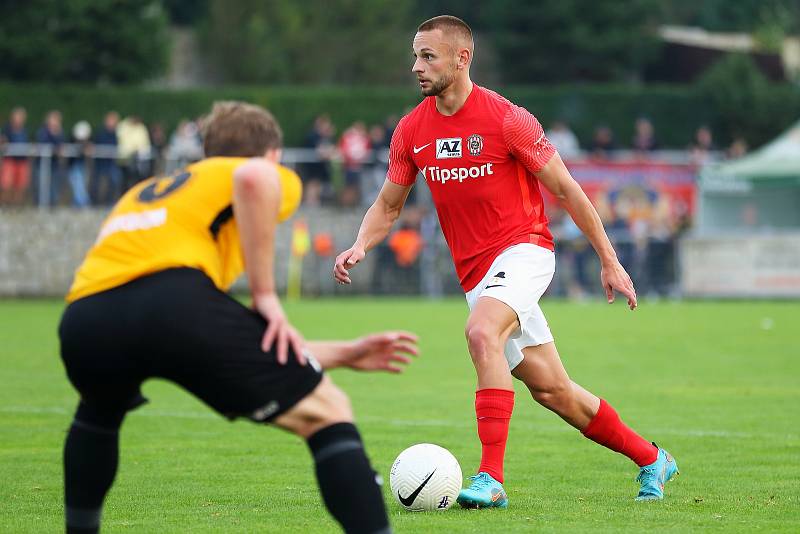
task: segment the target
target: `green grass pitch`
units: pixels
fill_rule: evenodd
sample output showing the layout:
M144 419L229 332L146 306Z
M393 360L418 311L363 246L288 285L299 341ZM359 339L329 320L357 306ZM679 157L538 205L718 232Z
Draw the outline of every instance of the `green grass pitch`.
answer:
M467 310L462 300L343 300L292 303L286 306L291 319L310 338L340 339L378 329L403 328L420 334L423 355L401 376L333 371L334 380L348 392L373 463L387 481L384 491L394 529L399 533L639 531L800 531L800 302L646 303L632 314L624 306L544 301L543 305L571 378L610 401L627 423L674 454L683 473L668 485L664 502L634 503L636 469L629 460L595 445L535 403L519 384L507 451L506 484L511 504L507 511L467 511L453 508L443 513L405 513L388 493L388 468L403 448L418 442L435 442L454 452L467 476L476 468L480 455L473 413L474 375L462 333ZM150 380L143 389L152 402L129 416L123 428L120 469L104 511L104 532L336 532L335 523L325 514L314 481L310 456L301 440L280 431L243 422L229 423L171 384ZM62 528L61 447L77 398L67 381L57 355L56 325L63 304L52 301L0 301L0 532L58 532Z

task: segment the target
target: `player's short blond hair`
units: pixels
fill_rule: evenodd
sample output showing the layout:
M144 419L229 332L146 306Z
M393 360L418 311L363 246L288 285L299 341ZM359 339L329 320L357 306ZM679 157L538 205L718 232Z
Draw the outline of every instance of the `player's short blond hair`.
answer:
M473 37L471 28L461 19L457 17L449 15L441 15L432 18L422 23L418 28L418 32L423 32L436 30L440 30L444 33L448 33L454 36L466 46L473 49Z
M219 101L214 104L210 113L203 121L203 145L206 157L222 156L227 157L262 157L268 150L281 148L283 140L282 130L272 114L260 106L237 101Z

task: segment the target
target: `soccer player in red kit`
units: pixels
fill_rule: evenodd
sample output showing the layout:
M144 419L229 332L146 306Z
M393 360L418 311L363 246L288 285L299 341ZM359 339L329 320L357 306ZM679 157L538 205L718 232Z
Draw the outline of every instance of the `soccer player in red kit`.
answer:
M592 244L602 263L601 280L609 302L613 302L615 290L625 296L631 311L638 305L631 279L618 260L597 213L580 186L575 182L534 116L494 92L472 83L469 73L474 47L470 28L457 17L441 16L423 22L413 40L414 68L425 99L399 122L391 141L387 178L376 201L367 211L353 246L337 257L333 274L340 283L351 283L349 269L363 259L367 251L383 240L399 215L419 172L429 187L470 311L465 330L468 347L477 375L475 408L482 451L481 464L469 487L461 491L458 500L463 507L508 507L508 499L503 487L503 458L514 401L512 376L524 382L537 402L553 411L588 438L631 459L640 467L638 500L662 499L664 483L678 472L673 457L629 428L608 403L571 381L564 368L538 301L553 277L555 267L553 238L548 228L539 183L557 198Z

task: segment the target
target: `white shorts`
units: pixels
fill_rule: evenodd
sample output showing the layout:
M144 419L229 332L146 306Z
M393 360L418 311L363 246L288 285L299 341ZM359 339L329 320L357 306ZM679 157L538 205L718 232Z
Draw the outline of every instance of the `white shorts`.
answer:
M508 248L497 257L484 277L475 287L465 294L470 311L475 306L479 298L489 296L506 304L516 312L520 327L511 333L505 345L505 355L511 371L523 360L522 349L531 346L537 346L554 340L538 302L552 280L555 269L555 259L552 251L533 244L523 243Z

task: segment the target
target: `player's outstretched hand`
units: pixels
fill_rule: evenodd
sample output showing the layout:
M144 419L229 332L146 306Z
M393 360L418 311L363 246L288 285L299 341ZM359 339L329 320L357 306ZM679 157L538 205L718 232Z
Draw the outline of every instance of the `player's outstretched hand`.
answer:
M265 353L272 348L273 344L277 342L277 360L279 364L284 365L288 362L288 354L290 345L298 361L302 365L307 364L303 351L305 343L300 333L289 323L276 294L272 293L265 295L254 297L253 306L256 311L267 320L268 326L262 339L261 348Z
M343 357L342 365L356 370L373 371L386 371L392 373L401 373L405 368L397 364L409 364L411 360L410 356L418 356L419 352L417 344L418 338L412 333L400 331L391 331L372 334L362 337L354 341L352 346Z
M336 259L333 271L334 278L341 284L350 284L351 282L348 269L352 268L365 257L366 253L363 247L355 245L354 246L338 255Z
M614 302L614 292L615 290L621 293L626 297L629 308L633 311L637 306L637 299L635 289L632 281L629 275L618 261L614 260L613 262L602 266L601 273L601 281L607 297L608 303Z

